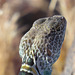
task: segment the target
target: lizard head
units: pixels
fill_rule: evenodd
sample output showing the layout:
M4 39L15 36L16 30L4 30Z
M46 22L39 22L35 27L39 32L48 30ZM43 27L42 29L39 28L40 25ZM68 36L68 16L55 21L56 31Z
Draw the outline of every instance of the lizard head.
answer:
M65 31L66 27L66 21L64 17L62 16L54 15L56 16L46 18L42 18L35 21L33 25L33 27L34 27L38 30L40 30L44 32L42 33L47 33L48 34L52 32L50 31L55 31L57 33L61 33L61 31ZM39 31L39 33L40 33L40 32Z
M44 53L44 55L46 51L47 55L47 56L51 57L53 60L54 61L51 60L52 65L58 58L60 54L60 50L63 42L64 40L65 33L66 27L66 21L64 17L62 16L56 15L52 17L44 18L40 19L34 22L33 27L38 31L37 34L37 35L41 36L42 34L42 38L44 35L44 38L41 39L40 37L39 39L43 40L43 44L44 42L43 47L45 47ZM40 47L42 43L42 42L41 40Z
M35 75L39 75L37 74L40 73L40 75L50 75L51 73L51 69L52 65L58 58L60 54L60 50L63 42L64 40L65 33L66 27L66 21L64 17L62 16L57 16L59 15L51 17L46 18L42 18L35 21L31 29L22 37L19 48L19 50L20 48L19 53L23 60L22 61L25 65L22 64L23 65L21 69L22 70L26 71L27 73L29 69L30 70L32 70L32 71L34 70ZM35 68L36 69L32 69L34 68L28 66L28 65L33 66L34 64ZM26 69L28 68L28 70ZM26 65L27 64L27 67Z

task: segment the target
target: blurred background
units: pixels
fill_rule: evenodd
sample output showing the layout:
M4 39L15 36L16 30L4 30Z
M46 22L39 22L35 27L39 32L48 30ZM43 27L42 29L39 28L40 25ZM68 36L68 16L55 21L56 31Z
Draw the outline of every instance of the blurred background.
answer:
M20 69L21 63L21 59L19 55L19 45L21 37L31 28L34 21L40 18L47 17L55 15L62 15L66 18L67 22L67 26L65 38L61 51L60 57L59 58L53 66L52 69L52 75L75 75L75 0L0 0L0 75L18 75Z

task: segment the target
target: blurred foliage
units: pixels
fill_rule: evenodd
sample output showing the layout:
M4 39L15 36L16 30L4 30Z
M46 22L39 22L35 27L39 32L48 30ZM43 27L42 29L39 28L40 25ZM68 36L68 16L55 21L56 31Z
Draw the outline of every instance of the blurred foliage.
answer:
M65 62L67 58L66 57L68 53L69 48L72 46L72 43L74 39L75 33L75 0L0 0L0 75L18 75L21 64L21 57L20 59L18 51L19 49L19 45L20 39L24 33L25 34L32 26L33 22L39 18L51 16L56 15L62 15L66 18L67 22L67 28L64 42L62 47L60 56L59 58L53 66L53 70L52 75L60 75L63 71L65 67Z

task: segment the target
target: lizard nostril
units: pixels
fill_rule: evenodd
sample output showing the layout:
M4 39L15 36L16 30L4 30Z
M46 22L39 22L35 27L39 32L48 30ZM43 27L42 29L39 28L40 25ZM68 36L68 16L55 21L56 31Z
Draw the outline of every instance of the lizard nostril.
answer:
M61 21L64 22L62 21L66 21L64 17L61 17Z

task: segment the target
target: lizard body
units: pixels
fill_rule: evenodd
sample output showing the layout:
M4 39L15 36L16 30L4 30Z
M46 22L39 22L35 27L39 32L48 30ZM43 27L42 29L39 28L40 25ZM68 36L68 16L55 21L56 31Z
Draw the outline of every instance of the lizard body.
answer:
M32 28L22 37L19 48L19 53L22 59L22 64L19 75L51 75L52 70L52 66L56 60L57 60L60 55L60 51L62 44L64 40L65 33L66 27L66 21L64 17L62 16L58 16L54 15L56 16L45 18L43 18L36 20L33 24Z

